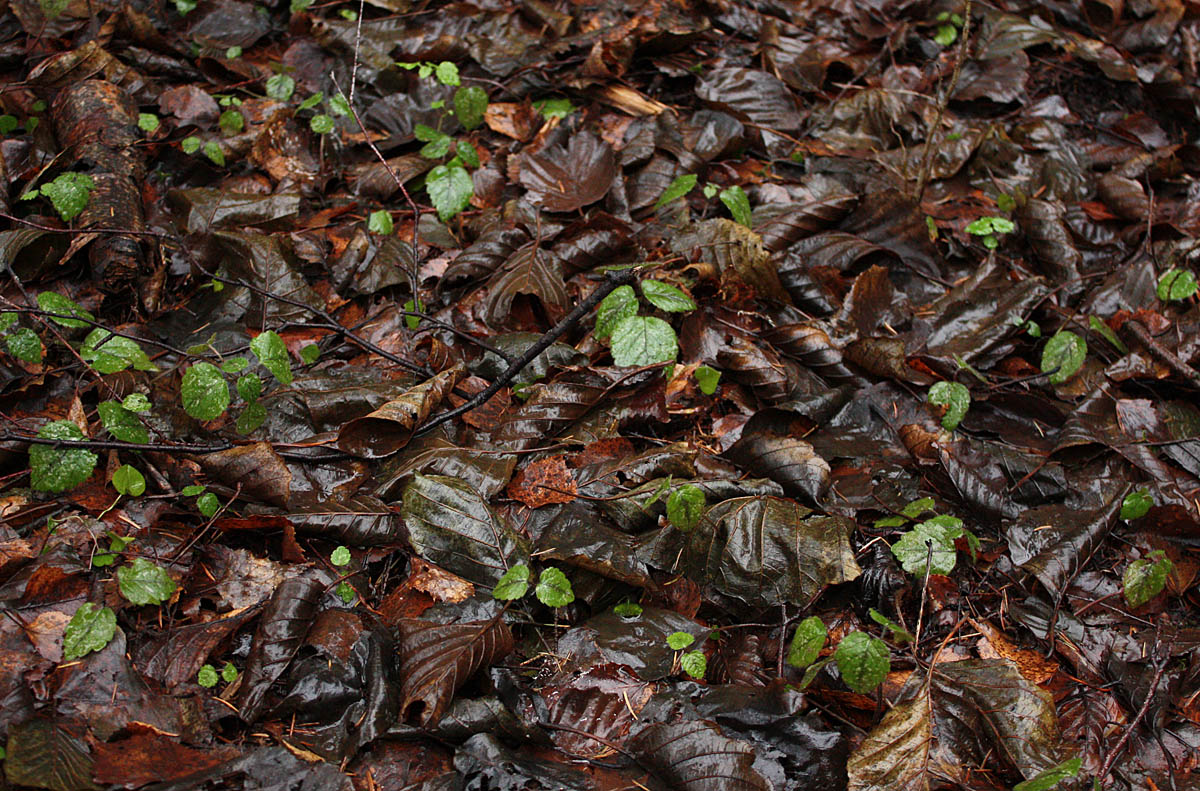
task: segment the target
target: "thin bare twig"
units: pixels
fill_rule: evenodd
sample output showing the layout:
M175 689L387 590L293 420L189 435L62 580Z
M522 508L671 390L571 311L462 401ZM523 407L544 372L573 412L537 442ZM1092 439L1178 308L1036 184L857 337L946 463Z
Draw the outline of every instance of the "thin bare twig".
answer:
M950 99L956 88L963 64L967 56L968 44L971 29L973 0L966 0L963 18L963 27L960 33L960 39L954 67L949 82L938 101L935 116L927 131L922 160L915 197L916 202L920 204L930 176L933 162L934 140L943 118Z

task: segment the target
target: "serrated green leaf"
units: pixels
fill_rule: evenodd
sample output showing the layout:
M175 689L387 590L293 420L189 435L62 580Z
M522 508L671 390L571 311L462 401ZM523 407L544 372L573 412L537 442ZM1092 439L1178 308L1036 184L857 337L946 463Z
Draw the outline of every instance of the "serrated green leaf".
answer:
M1012 221L1005 218L994 216L985 216L974 221L966 226L966 232L975 235L985 236L1000 233L1008 233L1015 230L1015 225Z
M228 135L238 134L245 129L245 119L240 111L234 109L229 109L220 114L218 121L219 126L224 133Z
M478 127L483 123L489 100L486 91L478 86L472 85L461 87L456 91L453 100L455 115L462 126L469 131Z
M197 136L188 136L181 141L181 150L185 153L190 155L195 153L200 149L202 142Z
M448 86L456 86L460 85L460 77L458 67L454 63L447 61L443 61L437 64L435 71L436 77L441 84Z
M120 372L130 367L142 371L156 371L157 369L139 344L134 339L114 335L105 329L95 328L86 337L80 349L80 357L99 373L108 374Z
M457 156L467 168L474 169L478 169L481 164L480 158L477 150L471 143L461 139L456 141L455 148Z
M1157 285L1156 294L1161 301L1185 300L1197 293L1198 287L1197 279L1192 271L1176 268L1172 268L1163 274L1160 278Z
M69 490L83 483L92 473L98 460L98 455L85 448L57 448L51 445L31 444L29 449L32 488L37 491L57 493ZM46 439L69 440L86 440L80 428L70 421L60 420L48 423L39 430L37 436Z
M1148 489L1143 488L1130 493L1123 500L1119 518L1128 521L1135 520L1145 516L1154 504L1154 500Z
M226 662L221 671L221 679L227 683L231 683L235 681L239 674L235 666L230 662Z
M39 308L48 313L57 314L56 316L49 316L50 320L64 327L75 329L84 328L90 326L88 322L93 321L95 317L90 313L68 298L56 292L40 292L36 298ZM61 318L65 316L75 316L88 321L83 321L72 318Z
M248 373L238 378L236 385L237 392L242 399L249 403L257 401L261 395L263 388L262 380L256 373Z
M704 491L695 485L685 485L671 493L667 500L666 507L668 522L679 530L686 531L690 530L698 524L703 513L706 502Z
M888 649L884 641L860 631L856 631L844 636L834 654L834 659L843 680L852 691L862 694L869 692L877 687L882 683L890 669L890 658Z
M315 133L322 135L327 134L333 131L335 127L335 122L332 117L323 113L312 116L309 122L310 129Z
M799 623L794 633L787 656L787 663L798 669L803 669L809 666L817 660L827 640L827 630L822 620L816 616L810 616Z
M89 602L80 606L75 612L65 628L63 639L63 658L67 661L74 661L92 652L101 650L112 640L116 632L116 615L110 607L97 608L95 604Z
M1133 561L1127 568L1123 576L1123 591L1126 601L1131 608L1138 608L1163 591L1167 578L1174 568L1172 561L1168 559L1162 550L1154 550L1147 556Z
M161 604L169 599L176 589L176 584L166 570L144 558L140 557L134 559L131 565L121 567L117 571L119 588L123 596L133 604L140 606Z
M199 670L197 676L197 683L204 688L212 688L216 686L219 681L219 676L217 670L210 664L205 664Z
M8 351L13 357L28 363L37 364L42 361L42 346L41 341L36 332L29 328L19 327L6 336L5 340Z
M160 125L160 120L156 115L149 113L139 113L137 124L140 129L147 133L153 133Z
M207 517L211 517L216 514L220 507L220 503L216 495L210 492L202 493L197 499L196 504L198 509L203 516Z
M696 304L688 295L674 286L655 280L645 280L640 283L643 294L652 305L666 312L687 312L696 309Z
M642 614L643 609L639 604L632 602L624 602L617 605L613 608L614 613L623 618L634 618L638 617Z
M705 654L699 650L684 653L680 658L680 664L683 671L693 678L701 680L705 677L707 667Z
M347 98L340 92L330 97L328 104L332 115L338 117L352 116L352 109Z
M729 210L734 221L748 228L752 225L751 209L747 195L741 187L736 185L724 189L719 193L719 197L722 202Z
M931 405L943 407L945 411L941 420L942 426L949 431L953 431L959 424L967 412L970 404L970 394L967 388L958 382L942 381L936 383L930 388L927 398Z
M630 285L622 285L617 287L602 300L597 309L595 328L595 336L601 340L610 337L615 326L623 319L637 315L638 303L636 293Z
M912 501L906 505L901 511L903 515L911 519L915 519L925 513L933 511L936 507L936 503L933 498L926 497Z
M1087 353L1086 341L1075 333L1065 330L1060 330L1047 341L1041 360L1041 372L1050 374L1049 381L1053 384L1062 384L1081 368Z
M273 331L268 330L261 333L250 342L250 349L265 368L270 371L279 383L285 385L291 384L293 380L289 357L286 345L280 336Z
M295 86L295 81L291 76L284 74L276 74L266 80L266 92L267 96L278 101L285 102L291 98L294 92Z
M394 225L391 215L387 210L380 210L372 211L368 216L368 221L367 226L369 232L382 235L389 235L393 233Z
M127 396L123 400L121 405L127 410L136 413L151 411L151 404L146 394L134 392Z
M509 601L522 598L528 592L528 584L531 577L531 569L525 564L515 564L505 572L497 582L493 590L493 598L502 601Z
M258 429L265 421L268 415L265 405L260 402L255 401L247 405L239 415L235 423L235 427L239 434L244 436L249 434Z
M330 554L330 562L335 566L339 567L348 565L351 561L352 557L349 548L345 546L339 546Z
M721 377L721 372L706 365L701 365L695 370L694 374L701 393L705 395L713 395L716 391L719 382Z
M1038 774L1033 778L1019 783L1013 787L1013 791L1050 791L1055 788L1065 779L1077 776L1082 766L1082 760L1079 756L1067 760Z
M349 605L355 601L357 594L354 588L346 581L342 581L338 585L335 591L344 604Z
M695 642L695 636L687 632L677 631L669 635L667 639L667 643L670 648L677 651L685 649L690 646Z
M916 525L892 546L891 551L907 572L921 577L925 576L927 565L930 574L948 575L956 565L957 553L954 541L965 533L960 519L950 516L938 516Z
M197 420L204 421L214 420L221 416L229 406L231 399L227 382L217 367L209 362L196 362L184 373L181 386L181 392L184 409L188 415Z
M446 222L468 206L473 195L473 183L470 176L465 169L460 166L439 165L430 171L426 179L426 189L441 221Z
M242 357L227 358L221 363L220 368L223 373L230 374L234 374L244 370L249 366L249 359Z
M0 332L5 332L14 326L18 320L18 314L14 312L4 312L0 314Z
M50 198L52 204L64 221L69 221L80 214L88 204L91 192L95 187L95 183L91 176L83 173L69 172L58 175L52 182L42 185L41 190L42 194Z
M435 130L430 130L433 134L425 145L420 149L419 154L423 157L430 159L438 159L447 155L453 142L453 138L446 134Z
M112 479L112 483L115 489L121 494L135 497L144 494L146 487L145 477L136 468L129 465L123 465L114 472Z
M104 428L108 433L116 439L125 442L144 444L149 442L149 435L148 431L135 414L114 400L108 400L97 404L97 410Z
M561 570L554 567L543 569L535 590L535 594L539 601L546 606L556 608L565 606L574 601L575 597L570 582Z
M661 362L673 361L678 356L678 345L675 332L671 325L655 317L634 316L621 319L615 326L612 334L611 349L614 363L618 366L643 366Z
M664 191L655 204L654 209L656 210L673 201L684 196L688 193L696 186L698 178L697 174L684 174L674 179Z

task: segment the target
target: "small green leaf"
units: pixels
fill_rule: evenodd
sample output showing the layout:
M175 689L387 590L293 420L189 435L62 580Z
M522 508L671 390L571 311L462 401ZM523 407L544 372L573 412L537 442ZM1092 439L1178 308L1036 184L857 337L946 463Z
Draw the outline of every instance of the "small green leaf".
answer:
M456 86L460 85L460 77L458 67L454 63L447 61L443 61L437 64L435 72L438 81L442 84L448 86Z
M227 683L231 683L235 681L239 674L235 666L230 662L226 662L221 671L221 679Z
M716 391L721 376L721 372L706 365L701 365L695 370L694 375L700 390L705 395L713 395Z
M139 557L134 559L132 565L120 567L117 572L119 587L122 594L128 601L139 606L160 604L168 600L176 589L176 584L166 570L144 558Z
M219 676L217 670L210 664L205 664L200 669L197 675L197 683L201 686L207 688L212 688L216 686L219 681Z
M219 167L225 167L226 161L224 151L216 141L209 141L204 144L203 152L207 158Z
M121 404L125 409L131 412L137 413L150 411L151 404L146 394L135 392L125 397Z
M949 431L953 431L959 424L967 412L970 404L970 393L965 386L956 382L942 381L934 384L930 389L927 397L930 404L934 406L943 407L945 411L941 420L942 426Z
M193 484L185 487L181 492L182 495L192 497L198 496L204 492L206 487Z
M244 357L233 357L225 360L221 363L220 368L223 373L230 374L234 374L244 370L249 366L249 360Z
M610 337L616 325L623 319L637 315L638 305L637 295L631 285L622 285L617 287L602 300L597 309L595 325L595 336L601 340Z
M478 169L481 164L478 152L472 144L464 140L457 140L455 146L456 152L458 157L466 167L473 169Z
M1154 504L1154 500L1148 489L1143 488L1132 492L1124 498L1120 513L1120 518L1127 521L1135 520L1145 516Z
M348 565L352 558L350 550L345 546L339 546L331 553L330 562L335 566L339 567Z
M915 636L910 632L897 623L888 618L874 608L869 608L869 614L872 620L891 631L895 640L901 644L915 641Z
M0 314L0 332L5 332L17 324L19 318L17 313L13 312L4 312Z
M472 130L480 126L484 120L489 101L486 91L478 86L473 85L461 87L456 91L453 99L455 114L460 124L468 131Z
M1000 193L997 197L996 201L998 209L1003 212L1012 212L1016 207L1016 202L1014 197L1006 193Z
M340 582L335 591L344 604L349 605L353 603L357 595L355 589L346 581Z
M822 620L816 616L810 616L799 623L796 629L788 651L787 660L789 664L798 669L803 669L809 666L817 660L827 640L827 630Z
M516 564L507 571L498 581L493 591L493 598L502 601L509 601L522 598L528 592L528 584L531 577L531 571L528 565L522 564Z
M84 328L90 326L88 322L94 321L94 316L70 299L55 292L40 292L36 299L39 307L44 311L58 315L49 317L51 321L64 327L75 329ZM60 318L64 315L69 316L75 316L88 321L83 321L70 318Z
M424 313L424 305L418 300L410 299L405 302L403 308L406 311L412 313ZM422 317L415 315L406 315L405 320L407 327L411 330L416 330L420 323Z
M293 14L301 13L313 4L314 0L291 0L290 5L290 12Z
M299 353L302 361L306 365L314 365L320 356L320 347L315 344L308 344L300 349Z
M890 669L890 660L888 648L883 641L858 630L843 637L834 654L834 659L844 682L852 691L862 694L868 693L882 683Z
M266 408L261 402L254 401L248 404L239 415L235 423L235 427L239 434L244 436L249 434L261 427L268 415Z
M156 115L149 113L139 113L137 124L140 129L147 133L151 133L158 129L160 125L160 120Z
M445 133L422 124L417 124L414 128L414 137L427 143L418 151L423 158L436 159L443 157L448 153L453 142L453 138Z
M112 609L108 607L97 609L95 604L89 602L82 605L77 609L65 628L63 639L63 658L67 661L76 660L92 652L101 650L112 640L116 632L116 617Z
M329 104L330 111L333 116L340 117L352 116L352 109L347 98L340 92L330 97Z
M285 385L291 384L293 379L288 352L285 344L281 337L273 331L268 330L261 333L250 342L250 348L263 366L270 371L279 383Z
M642 614L643 609L639 604L632 602L624 602L617 605L613 608L615 614L623 618L634 618L638 617Z
M876 529L884 528L899 527L907 524L909 520L902 516L890 516L877 519L873 524Z
M335 127L335 123L332 117L324 113L320 113L312 117L309 122L310 128L314 133L323 135L332 132Z
M925 513L934 511L936 504L933 498L926 497L912 501L905 506L901 511L903 515L911 519L915 519Z
M1053 384L1062 384L1081 368L1087 353L1087 344L1083 338L1068 330L1060 330L1047 341L1041 360L1041 372L1050 374L1049 381Z
M680 631L676 631L669 635L667 639L667 644L672 650L679 651L687 648L695 642L695 637L691 633Z
M706 199L710 199L716 195L720 190L719 186L711 183L708 183L703 186L702 191L703 194Z
M1011 232L1015 229L1015 225L1012 221L1005 218L994 216L985 216L974 221L966 226L966 232L973 235L986 236L999 233L1007 233Z
M473 182L466 170L460 166L439 165L430 171L426 179L426 189L441 221L446 222L468 206L473 195Z
M1127 568L1123 576L1123 590L1126 601L1131 608L1138 608L1160 593L1164 589L1167 578L1174 568L1172 561L1168 559L1162 550L1154 550L1146 557L1133 561Z
M668 186L659 198L654 207L655 211L665 205L686 195L696 186L698 178L697 174L684 174L674 179Z
M263 384L261 379L256 373L248 373L238 378L236 384L236 388L239 395L243 400L249 403L255 402L261 395L263 388Z
M1100 335L1122 354L1129 354L1128 348L1118 337L1108 325L1095 316L1089 316L1089 326L1092 330Z
M387 210L380 210L372 211L368 216L368 221L367 226L369 232L382 235L388 235L392 234L394 227L391 215Z
M734 220L747 227L751 227L752 221L751 209L747 195L741 187L736 185L723 189L719 194L719 198L729 210Z
M668 520L674 527L685 532L690 530L698 524L704 510L706 499L703 490L693 485L685 485L671 493L667 500L666 509Z
M40 196L40 189L34 188L23 193L19 198L20 201L27 201L35 199Z
M891 548L892 553L901 563L905 571L920 577L925 575L927 566L930 574L948 575L956 565L957 551L953 541L967 532L962 527L962 520L951 516L937 516L916 525L911 531L903 535Z
M948 47L957 39L958 31L953 25L940 25L937 29L933 38L934 41L943 47Z
M1065 779L1077 776L1082 766L1082 760L1079 756L1067 760L1042 772L1033 778L1019 783L1013 787L1013 791L1050 791L1056 787Z
M146 486L145 478L135 467L126 464L118 468L112 476L112 484L119 494L136 497L141 495L145 492Z
M201 514L206 517L211 517L216 514L220 507L220 503L216 495L210 492L202 493L197 499L196 504Z
M696 303L681 290L671 285L655 280L646 280L641 282L642 293L652 305L666 312L686 312L696 309Z
M642 366L674 360L678 354L678 345L675 332L671 325L655 317L634 316L621 319L615 326L612 333L611 350L614 363L618 366Z
M418 75L420 79L424 79L433 74L434 69L434 65L430 63L420 63L418 66Z
M13 357L28 363L37 364L42 361L42 346L40 338L34 330L24 327L20 327L6 336L5 340L8 351Z
M98 455L85 448L57 448L53 445L31 444L29 450L31 470L31 486L36 491L55 493L66 491L80 485L90 477L98 460ZM47 423L37 433L38 438L62 440L86 440L80 428L71 421L60 420Z
M278 101L285 102L291 98L295 89L295 81L291 76L284 74L275 74L266 81L266 92L267 96Z
M226 59L238 59L243 53L243 47L235 45L227 48L225 55Z
M314 108L324 100L324 93L319 91L317 93L313 94L303 101L297 108L297 112Z
M227 383L220 371L215 365L202 361L194 364L184 373L181 386L181 392L184 409L189 416L200 421L214 420L221 416L229 406L231 399Z
M0 115L0 134L7 135L16 129L19 125L19 120L14 116L9 114Z
M183 152L190 155L196 153L201 147L202 143L201 139L195 136L188 136L181 141L181 148Z
M142 371L156 371L157 367L151 361L139 344L133 339L114 335L106 329L95 328L86 337L80 350L80 357L102 375L120 372L130 367Z
M1173 268L1163 274L1158 281L1156 292L1159 299L1163 301L1185 300L1197 293L1198 287L1197 279L1192 271Z
M228 135L232 135L242 132L245 126L245 121L243 116L239 110L231 109L223 112L220 116L218 122L221 129Z
M543 569L535 590L536 598L546 606L556 608L565 606L574 601L575 597L570 582L561 570L554 567Z
M684 653L680 658L680 664L682 669L690 676L701 681L705 676L707 667L705 654L699 650Z
M577 108L573 105L569 99L561 98L552 98L548 99L541 99L533 102L534 109L541 113L546 120L550 120L556 118L564 118L575 112Z

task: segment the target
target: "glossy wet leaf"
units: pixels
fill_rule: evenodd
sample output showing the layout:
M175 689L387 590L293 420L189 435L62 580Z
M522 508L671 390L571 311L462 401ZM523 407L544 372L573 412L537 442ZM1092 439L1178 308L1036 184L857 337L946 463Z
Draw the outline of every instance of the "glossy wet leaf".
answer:
M682 291L674 286L655 280L644 280L640 284L643 294L650 303L661 310L672 313L686 312L697 309L695 302Z
M748 197L741 187L737 185L723 189L719 194L719 198L729 210L735 222L748 227L752 227L751 210Z
M666 322L655 317L633 316L619 320L613 328L611 341L613 361L617 366L641 366L674 360L678 354L678 345L674 329Z
M1147 556L1133 561L1125 570L1122 580L1123 593L1126 601L1131 608L1138 608L1163 591L1167 578L1174 568L1174 564L1168 559L1162 550L1154 550Z
M687 791L705 791L728 788L743 791L769 791L773 786L754 769L755 749L751 744L726 737L714 723L699 721L687 721L678 723L650 725L638 732L628 745L639 763L670 787Z
M426 725L437 721L449 705L456 691L475 673L507 656L513 649L513 636L502 619L444 625L409 619L402 620L398 625L400 636L398 645L401 683L399 710L403 719L415 719Z
M1013 791L1051 791L1060 785L1064 780L1077 776L1082 766L1082 758L1074 757L1044 771L1033 778L1022 782L1013 787Z
M1163 274L1159 279L1156 291L1158 298L1163 301L1184 300L1196 294L1199 287L1195 275L1191 270L1172 268Z
M244 668L242 683L234 700L242 719L248 723L256 720L272 683L285 671L309 630L325 587L324 581L315 575L309 574L287 578L275 589L260 618Z
M112 609L107 607L101 608L90 602L81 605L75 612L66 626L63 637L63 658L67 661L78 659L90 653L103 649L113 638L116 633L116 618Z
M930 389L928 395L929 404L945 409L941 419L942 426L949 431L953 431L965 416L970 406L970 393L964 385L956 382L942 381L934 384Z
M476 84L458 88L455 92L453 100L455 116L463 127L469 131L473 130L482 124L488 104L488 96L485 90Z
M213 364L206 362L196 362L184 372L181 384L181 395L184 408L188 415L197 420L204 421L214 420L222 415L228 407L231 401L228 384L218 368Z
M609 338L617 324L624 319L635 316L638 310L638 302L636 294L632 286L622 285L616 288L605 297L598 306L595 324L595 334L597 338L602 339Z
M100 328L96 328L86 337L80 350L80 355L84 361L89 363L100 374L110 374L120 372L131 367L140 371L153 371L157 369L140 345L133 339L115 335Z
M885 643L879 639L860 631L855 631L843 637L834 653L834 659L843 680L852 691L865 694L873 690L882 683L890 669L890 652Z
M85 448L57 448L53 445L31 444L29 448L30 467L32 471L31 485L34 490L55 493L70 490L86 481L91 475L98 460L98 455ZM75 424L69 421L60 420L48 423L39 430L37 436L46 439L71 440L86 440L85 436Z
M570 212L596 202L605 196L611 187L616 165L614 153L610 145L591 132L579 132L572 137L565 148L548 149L522 159L520 181L530 192L533 199L546 210L553 212Z
M115 489L121 494L135 497L144 494L146 487L145 477L136 468L130 465L122 465L113 473L112 482Z
M1122 503L1120 514L1120 518L1129 521L1139 519L1147 514L1154 504L1154 500L1147 489L1139 489L1127 494Z
M38 306L44 311L57 315L47 317L52 321L61 326L74 329L89 327L88 321L93 321L95 317L70 299L57 293L57 292L39 292L37 296ZM68 318L71 316L78 316L79 318Z
M95 762L84 739L66 729L66 723L56 723L48 719L36 718L9 726L7 744L4 757L7 782L15 786L51 789L55 791L97 791L102 787L91 780Z
M705 492L697 486L689 485L684 485L671 493L667 499L666 508L668 520L674 527L684 531L690 530L698 524L706 504Z
M795 629L787 654L787 663L798 669L803 669L814 663L818 658L827 638L827 630L821 619L816 616L809 616L800 622Z
M68 222L83 212L87 206L92 190L96 188L95 182L89 174L75 172L67 172L59 175L52 181L41 186L41 193L49 198L63 220Z
M176 590L176 584L166 570L144 558L136 557L130 565L123 566L117 570L119 588L123 596L134 605L156 605L167 601Z
M927 567L930 574L949 574L957 563L957 552L954 541L965 534L960 518L948 516L938 516L915 525L892 545L892 553L908 573L924 577Z
M1050 374L1049 381L1053 384L1063 384L1081 368L1087 353L1086 341L1075 333L1065 330L1061 330L1047 340L1041 359L1041 372Z
M667 204L684 196L694 189L697 183L698 177L696 174L684 174L674 179L658 199L654 206L655 211L656 210Z
M426 178L426 187L433 205L442 221L447 221L467 207L474 193L474 187L470 176L462 166L439 165L431 170Z
M42 344L40 338L34 330L24 327L19 327L6 335L5 340L7 350L13 357L32 364L39 364L42 360Z
M695 637L689 633L680 631L673 633L667 637L667 644L673 650L677 651L685 649L694 643Z
M683 654L680 658L680 666L683 671L693 678L700 680L704 679L707 669L707 662L705 654L701 651L691 651Z
M535 589L535 594L540 602L546 606L556 608L566 606L576 599L569 580L561 570L555 567L550 567L542 571Z
M506 571L497 582L492 592L493 598L503 601L509 601L519 599L527 594L531 572L529 566L522 564L517 564Z

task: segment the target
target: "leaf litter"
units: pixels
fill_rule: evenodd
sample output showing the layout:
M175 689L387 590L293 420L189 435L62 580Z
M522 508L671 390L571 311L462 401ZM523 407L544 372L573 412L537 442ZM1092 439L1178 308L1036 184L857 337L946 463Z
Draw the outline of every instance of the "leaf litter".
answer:
M0 442L0 759L11 788L630 789L1184 788L1194 784L1200 750L1200 543L1200 318L1197 297L1196 9L1180 2L807 3L802 10L757 2L411 4L402 0L256 7L232 0L123 5L98 18L80 4L40 0L7 8L1 98Z

